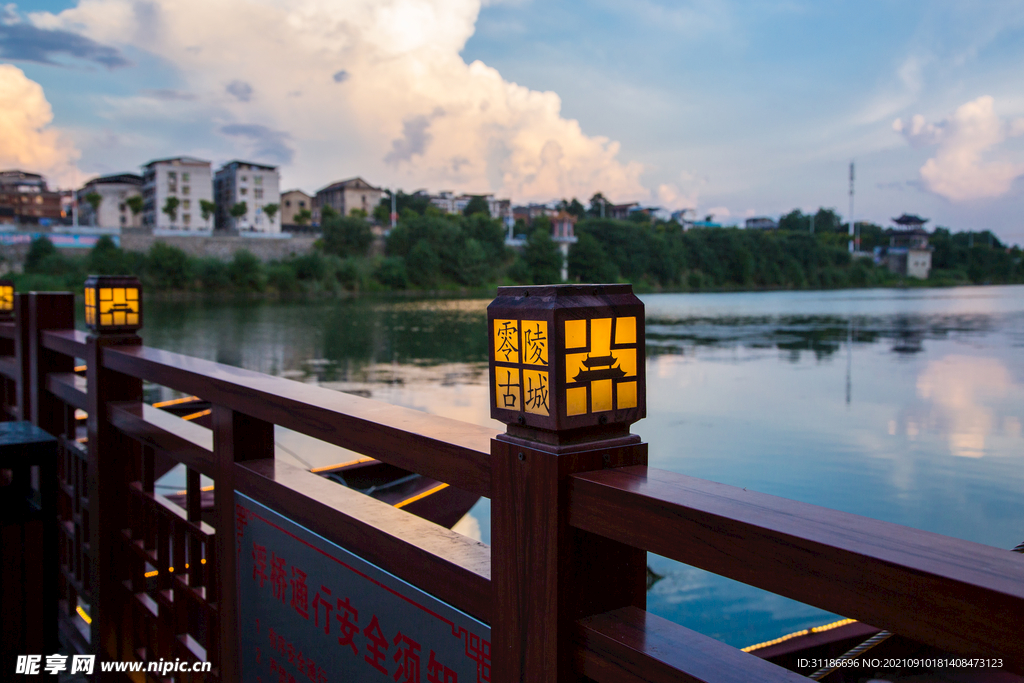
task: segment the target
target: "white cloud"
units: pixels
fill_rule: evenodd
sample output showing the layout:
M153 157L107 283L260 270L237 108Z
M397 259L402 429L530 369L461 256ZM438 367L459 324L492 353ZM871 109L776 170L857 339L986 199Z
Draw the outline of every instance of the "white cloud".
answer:
M663 208L672 211L682 209L691 209L696 210L699 201L701 190L708 182L708 177L685 171L679 175L677 182L660 184L652 194L654 199L661 204Z
M261 127L287 136L295 151L294 162L283 169L290 185L297 182L313 189L345 176L362 175L372 182L415 188L491 191L520 200L589 195L598 190L620 199L645 199L651 194L640 184L641 165L618 160L619 143L583 132L577 121L561 117L561 100L555 93L534 91L503 79L497 71L478 61L468 64L459 55L474 29L482 0L157 0L144 4L128 0L81 0L78 6L58 14L38 13L29 16L36 26L80 31L94 40L150 53L177 68L181 82L174 87L197 95L190 111L194 121L211 121L211 130L235 124ZM166 154L191 153L186 140L180 149L167 149ZM226 83L247 85L225 92ZM230 141L225 140L225 156L230 156Z
M0 64L0 141L0 168L16 169L43 174L51 184L58 186L75 186L82 178L75 165L79 152L59 131L50 126L53 119L52 110L41 86L25 76L24 72L11 64Z
M1009 137L1024 133L1024 124L1020 119L1008 124L994 112L994 99L989 96L982 96L957 108L952 117L936 123L927 123L922 115L916 115L906 125L900 118L893 121L893 129L902 134L912 147L939 146L935 156L927 160L920 170L921 178L929 190L950 200L959 201L997 197L1007 193L1015 179L1024 173L1024 164L1003 159L987 161L982 156L995 149Z

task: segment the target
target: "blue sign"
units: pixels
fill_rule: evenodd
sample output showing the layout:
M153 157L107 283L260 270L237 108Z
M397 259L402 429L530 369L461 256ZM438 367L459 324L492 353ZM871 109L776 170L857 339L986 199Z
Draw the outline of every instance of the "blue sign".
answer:
M339 681L378 681L392 683L486 683L490 681L490 627L314 533L244 495L236 492L236 541L241 680L268 683L325 683Z

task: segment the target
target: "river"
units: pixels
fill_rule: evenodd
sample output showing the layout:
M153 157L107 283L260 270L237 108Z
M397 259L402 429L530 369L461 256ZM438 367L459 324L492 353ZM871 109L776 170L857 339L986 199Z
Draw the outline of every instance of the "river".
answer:
M632 427L649 445L652 466L1004 548L1024 542L1024 286L897 290L643 295L647 313L648 418ZM487 401L486 299L388 299L366 297L327 301L216 303L146 302L146 344L500 429L489 417ZM834 620L837 616L653 555L648 565L663 577L649 592L648 610L739 647ZM482 499L458 529L489 542L489 503ZM316 449L280 429L277 440L301 458ZM165 389L149 388L150 400L172 397Z

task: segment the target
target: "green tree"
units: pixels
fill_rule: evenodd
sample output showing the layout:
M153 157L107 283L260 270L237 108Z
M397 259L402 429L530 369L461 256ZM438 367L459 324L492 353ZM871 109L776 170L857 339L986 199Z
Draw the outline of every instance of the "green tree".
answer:
M91 192L85 195L85 200L88 202L92 209L93 215L93 225L98 227L98 210L102 200L102 196L95 192Z
M302 226L306 225L311 220L312 216L310 210L306 209L302 209L296 213L293 220L294 220L295 224Z
M189 280L189 259L186 253L181 249L162 242L155 242L149 250L145 263L145 272L150 284L157 289L185 289Z
M326 221L331 219L340 217L340 213L329 205L324 205L320 210L321 218L320 222L322 226Z
M437 282L441 264L440 258L428 240L421 240L416 242L406 258L406 269L409 280L412 284L424 288L433 287Z
M534 229L527 241L523 254L523 258L529 268L530 278L533 284L553 284L561 281L561 271L563 258L558 246L551 237L550 229L542 226Z
M125 253L115 244L110 236L102 236L90 251L86 261L87 270L91 273L103 275L122 275L131 274L131 268Z
M200 199L199 202L202 219L208 224L210 219L216 212L216 204L212 201Z
M141 195L134 195L127 198L125 203L129 208L134 216L138 216L144 208L144 201Z
M608 257L600 242L592 234L584 233L578 236L578 241L570 247L568 258L568 275L570 280L586 283L613 283L617 281L618 275L616 265Z
M241 249L235 252L228 269L230 278L235 287L242 291L248 291L259 292L263 291L265 283L265 277L263 264L257 257L247 250Z
M24 262L24 271L34 273L44 272L41 269L43 263L49 258L58 255L57 249L48 238L41 236L32 240Z
M401 257L387 257L381 261L374 273L374 277L382 284L388 288L398 290L405 289L408 285L408 278L405 263L405 259Z
M358 208L354 208L349 211L349 216L353 218L357 218L365 220L368 218L368 212L364 209Z
M168 197L162 210L171 220L172 224L176 222L177 218L177 211L181 201L176 197Z
M344 257L365 255L373 240L372 226L364 219L353 217L340 217L336 214L324 220L321 224L323 250L327 253Z
M604 217L606 205L609 203L601 192L597 192L590 198L590 203L589 214L594 217Z
M464 243L458 254L457 264L459 277L461 282L471 287L478 287L484 283L490 270L486 252L477 239L469 238Z
M273 223L274 217L277 213L280 207L278 203L272 203L264 206L263 210L271 224Z
M229 211L229 215L237 220L238 219L244 217L248 211L247 202L243 201L237 203L230 207Z
M472 216L476 214L483 214L489 217L491 216L488 203L485 197L477 195L473 195L463 211L463 215L467 216Z

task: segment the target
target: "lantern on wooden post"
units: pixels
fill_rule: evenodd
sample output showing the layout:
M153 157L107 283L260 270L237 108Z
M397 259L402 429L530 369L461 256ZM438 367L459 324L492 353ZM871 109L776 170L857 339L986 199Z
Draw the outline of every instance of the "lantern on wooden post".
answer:
M92 275L85 282L85 317L87 326L96 334L120 334L133 333L142 327L142 307L141 286L138 278L131 276L102 276Z
M573 628L578 619L626 607L644 607L646 598L646 552L570 526L571 476L603 469L647 466L647 445L628 428L646 415L644 307L628 284L502 287L488 309L489 359L491 416L508 427L491 441L491 558L494 613L502 616L492 624L492 666L500 683L525 680L574 680L579 677L574 658Z
M6 321L14 318L14 282L8 279L0 279L0 321Z
M629 425L646 416L645 386L644 304L633 294L631 284L617 285L565 285L498 288L498 297L488 306L491 417L508 424L507 434L555 444L628 434Z

